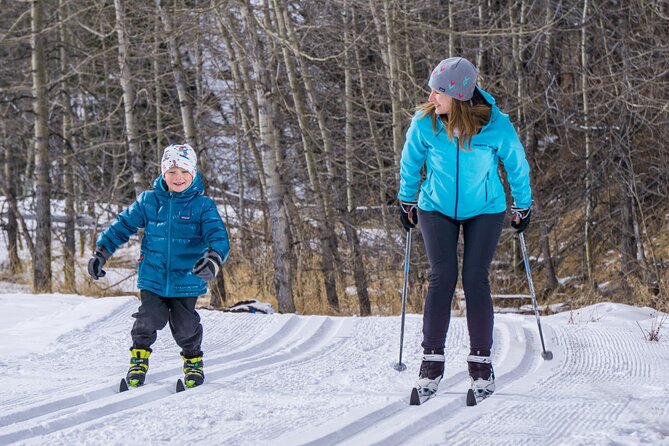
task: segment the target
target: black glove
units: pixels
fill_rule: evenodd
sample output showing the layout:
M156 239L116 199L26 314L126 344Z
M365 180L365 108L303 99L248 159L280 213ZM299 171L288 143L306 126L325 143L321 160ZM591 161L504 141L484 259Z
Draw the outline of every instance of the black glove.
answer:
M418 208L416 202L404 202L400 201L400 219L402 224L407 231L415 227L418 223Z
M217 274L222 263L222 259L215 251L209 250L201 259L197 261L191 272L206 281L210 281L214 279Z
M521 233L525 231L528 226L530 222L531 216L531 208L520 208L513 206L511 209L512 216L511 217L511 226L515 229L517 233Z
M97 246L93 256L88 263L88 272L91 277L95 280L105 276L106 272L102 268L111 255L103 246Z

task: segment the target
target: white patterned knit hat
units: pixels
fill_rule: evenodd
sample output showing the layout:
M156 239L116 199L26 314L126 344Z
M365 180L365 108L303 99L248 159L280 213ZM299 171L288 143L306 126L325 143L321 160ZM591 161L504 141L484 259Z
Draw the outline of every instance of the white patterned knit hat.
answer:
M164 175L166 171L174 167L177 167L188 171L194 179L197 171L197 157L195 152L191 146L187 144L172 144L164 149L164 151L161 162L161 173Z

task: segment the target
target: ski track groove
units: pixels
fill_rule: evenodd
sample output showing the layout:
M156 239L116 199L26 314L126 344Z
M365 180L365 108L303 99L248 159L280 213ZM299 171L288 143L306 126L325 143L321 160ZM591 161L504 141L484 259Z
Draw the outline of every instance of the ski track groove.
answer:
M349 337L337 334L346 331L348 327L341 319L335 322L332 318L313 316L305 320L293 315L290 321L299 321L300 324L286 340L296 340L293 344L273 355L265 356L256 351L246 356L251 357L260 356L260 358L229 367L221 368L207 373L207 384L202 388L190 389L176 397L188 394L192 397L204 391L210 392L217 387L225 389L229 388L229 380L236 381L238 376L246 372L254 372L262 367L271 366L256 375L264 375L276 373L276 369L307 364L310 362L323 360L321 352L336 352L343 347ZM100 423L104 424L116 419L122 419L127 416L127 410L131 411L141 406L156 404L161 400L174 394L174 380L169 381L163 380L159 388L153 390L123 401L114 401L105 405L97 405L89 409L77 409L73 415L65 412L66 417L52 421L39 421L37 427L29 428L16 432L0 436L0 444L5 444L4 440L15 441L25 439L40 435L45 435L86 424L86 429L94 429L95 425ZM133 389L117 395L138 394L145 388ZM277 340L267 338L263 343L270 341L271 347ZM300 339L303 331L307 331L306 339ZM132 403L137 399L137 404Z
M0 445L6 436L1 433L4 427L62 411L67 411L71 408L112 397L118 394L117 387L119 379L110 385L69 396L64 398L52 400L46 403L26 408L0 417ZM299 323L302 321L295 315L285 318L279 327L268 333L258 341L249 345L243 350L218 356L208 360L207 363L213 366L227 362L232 362L259 355L266 351L277 348L277 343L290 341L295 333L305 326L308 322ZM167 377L174 376L175 372L173 368L163 370L150 373L150 379L144 387L137 389L132 389L128 392L144 397L144 393L155 394L161 394L160 390L177 379L166 379ZM212 367L215 373L216 367Z
M110 316L103 318L106 323L97 321L86 326L94 326L93 334L87 333L85 329L74 330L59 337L56 343L57 349L39 355L39 363L52 364L60 362L74 350L80 351L81 355L78 360L85 363L95 364L94 356L101 353L98 348L82 348L82 339L97 338L107 338L118 339L111 345L118 345L117 355L127 351L130 331L133 321L132 314L137 310L138 302L128 302ZM202 319L205 330L204 346L206 350L206 364L216 363L217 356L210 357L211 353L227 346L228 350L225 356L239 348L249 349L258 348L253 339L266 330L282 315L266 315L260 318L256 315L237 313L229 313L229 317L236 319L230 324L207 324L207 315ZM72 394L72 386L65 384L61 390L46 394L36 400L33 395L23 398L22 394L0 401L0 405L9 410L16 406L34 406L38 403L46 401L43 405L48 405L57 397L62 396L62 400L68 400ZM96 377L100 374L109 374L108 371L93 372L87 374L91 378L77 377L76 388L80 389L94 386L100 382ZM172 366L155 367L152 363L151 376L154 380L174 374L176 369ZM153 349L161 354L167 343L173 343L169 330L163 330L163 334L159 337ZM93 398L92 392L77 392L73 400L75 405L78 397ZM126 369L127 353L123 353L123 371L119 373L119 381ZM265 339L261 348L270 349L274 341L268 342ZM0 428L5 425L6 416L0 416ZM63 368L70 370L72 364L64 362ZM116 332L112 333L105 329L110 327L117 328ZM215 340L221 337L229 339L223 343ZM128 326L119 332L117 326ZM209 330L209 325L214 328ZM92 355L90 359L87 355Z
M434 399L422 406L414 407L408 405L408 396L409 388L406 396L372 410L342 425L342 420L335 420L323 426L318 426L316 433L318 437L298 442L304 446L315 446L341 444L361 444L369 441L363 440L370 429L377 429L385 435L382 439L374 444L401 444L432 423L423 419L408 426L404 426L397 432L397 426L402 426L402 422L408 411L415 411L419 410L431 412L430 421L435 415L441 418L444 411L451 411L459 406L464 406L464 392L452 396L452 392L439 392L439 397ZM501 363L513 350L509 347L513 344L507 324L503 323L498 323L495 328L496 332L495 342L502 347L494 351L495 361ZM468 372L463 370L450 375L445 376L440 385L440 389L451 389L466 386L468 382ZM455 319L448 336L448 343L459 345L465 343L467 334L464 320ZM447 372L453 369L448 366L458 362L453 348L449 345L446 350L446 357ZM504 373L503 377L525 368L522 361L510 372ZM523 333L526 338L528 333ZM352 417L343 417L347 419Z

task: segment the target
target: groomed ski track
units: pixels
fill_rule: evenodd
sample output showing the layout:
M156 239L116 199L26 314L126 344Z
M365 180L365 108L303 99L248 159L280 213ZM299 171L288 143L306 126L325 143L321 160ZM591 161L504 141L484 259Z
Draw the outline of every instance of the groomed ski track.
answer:
M128 298L110 298L107 313L61 335L52 349L28 356L31 370L21 370L12 387L0 394L0 444L127 444L129 434L136 444L181 444L185 441L201 444L367 445L486 444L600 444L598 435L620 422L635 425L629 409L643 419L648 409L661 418L669 414L669 399L661 387L649 386L644 404L631 393L629 386L644 386L650 377L656 382L669 378L666 368L658 370L639 358L651 353L669 359L667 344L647 344L625 324L612 329L593 320L575 324L562 314L541 319L547 346L554 354L553 361L543 361L534 316L496 314L493 360L497 378L497 392L476 407L466 407L468 337L465 318L453 318L446 351L446 371L437 396L421 406L409 406L408 399L420 365L420 316L408 315L404 357L408 370L399 374L391 367L397 360L399 317L345 317L239 314L203 311L206 385L176 395L173 384L180 375L180 357L167 328L158 334L146 386L118 394L118 382L127 369L127 346L136 300ZM40 392L30 391L34 376L53 373L53 380ZM592 398L593 387L606 398ZM605 351L605 355L589 355L590 350ZM658 436L668 426L660 424Z

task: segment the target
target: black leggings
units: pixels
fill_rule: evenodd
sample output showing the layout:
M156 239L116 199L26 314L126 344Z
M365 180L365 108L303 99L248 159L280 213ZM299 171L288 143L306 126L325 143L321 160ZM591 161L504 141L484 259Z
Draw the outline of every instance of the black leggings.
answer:
M465 294L467 322L470 339L470 349L475 350L492 350L493 310L489 281L489 270L500 237L504 219L504 213L484 214L464 220L455 220L438 212L419 211L419 222L431 268L430 278L423 316L423 349L443 349L450 322L452 300L458 277L458 263L457 246L460 226L463 226L464 246L464 254L462 270L462 282Z

